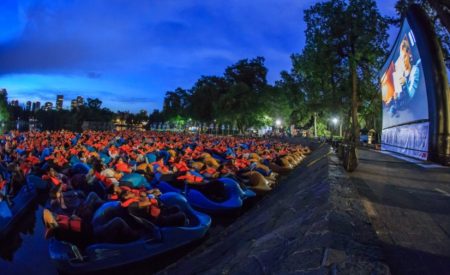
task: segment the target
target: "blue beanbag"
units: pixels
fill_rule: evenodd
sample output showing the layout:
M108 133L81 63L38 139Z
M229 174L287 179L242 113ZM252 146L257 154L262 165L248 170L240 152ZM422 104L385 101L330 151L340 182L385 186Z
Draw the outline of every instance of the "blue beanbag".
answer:
M148 183L145 177L140 174L136 173L131 173L129 174L125 174L121 179L121 181L128 182L130 183L132 188L136 188L137 189L142 187L146 187L147 188L149 184Z

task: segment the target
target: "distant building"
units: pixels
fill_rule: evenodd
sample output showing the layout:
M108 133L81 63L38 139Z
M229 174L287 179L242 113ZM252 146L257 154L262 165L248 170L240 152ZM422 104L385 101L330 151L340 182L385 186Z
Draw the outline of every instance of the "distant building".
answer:
M77 99L72 99L71 102L71 110L75 110L78 109L78 103Z
M32 110L33 112L37 112L39 109L40 111L41 103L38 101L34 102L32 104Z
M57 111L61 111L63 107L63 103L64 97L63 95L57 95L56 104L55 106Z
M32 102L31 101L27 101L26 104L25 110L27 111L31 111L32 106Z
M82 96L78 96L76 100L77 102L77 106L80 107L84 105L84 100Z
M19 101L17 100L12 100L11 102L11 106L15 106L15 107L19 106Z
M44 107L43 106L44 111L49 111L53 109L53 105L52 102L45 102Z

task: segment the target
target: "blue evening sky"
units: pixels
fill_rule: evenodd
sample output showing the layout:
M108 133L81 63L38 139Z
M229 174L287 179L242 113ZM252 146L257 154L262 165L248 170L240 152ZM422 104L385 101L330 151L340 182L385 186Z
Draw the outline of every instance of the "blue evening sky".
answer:
M318 1L306 0L119 0L0 0L0 87L8 90L9 100L17 99L23 104L26 100L55 102L57 93L65 96L64 106L68 107L71 99L77 96L101 98L104 106L114 110L128 110L134 112L144 109L150 111L156 108L161 108L165 92L179 87L190 88L201 75L221 75L226 67L241 59L264 56L269 70L268 77L270 84L278 79L280 71L291 69L290 55L301 51L305 40L304 33L303 10ZM396 0L377 0L382 15L395 16L394 7ZM397 29L391 28L391 43L395 38Z

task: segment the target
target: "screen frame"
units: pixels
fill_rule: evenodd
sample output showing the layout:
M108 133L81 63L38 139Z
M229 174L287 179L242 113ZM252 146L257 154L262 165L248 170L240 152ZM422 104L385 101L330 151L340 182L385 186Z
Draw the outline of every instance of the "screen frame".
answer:
M388 64L392 59L399 41L402 30L406 20L415 37L419 54L422 61L422 66L424 75L428 107L428 120L429 125L428 142L428 160L438 162L450 166L450 92L448 88L447 71L445 65L441 47L435 33L434 29L425 13L420 6L414 4L409 7L407 13L402 19L402 23L393 46L382 67L379 74L379 79L385 71ZM408 125L415 124L421 121L412 121L384 128L381 130Z
M429 160L448 165L450 164L450 138L449 131L450 103L449 99L448 80L441 47L435 33L435 31L425 13L419 5L411 5L406 15L408 22L416 37L416 41L421 58L425 77L428 100L429 124L430 122L429 133Z

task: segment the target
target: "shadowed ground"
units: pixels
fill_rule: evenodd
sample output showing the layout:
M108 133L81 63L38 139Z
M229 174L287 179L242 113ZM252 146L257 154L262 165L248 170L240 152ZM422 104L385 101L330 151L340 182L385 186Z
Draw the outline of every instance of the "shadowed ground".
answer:
M360 150L360 164L357 170L350 175L360 194L364 207L373 223L373 227L383 244L387 262L393 274L450 274L450 168L437 168L427 169L411 163L377 152L366 150Z

